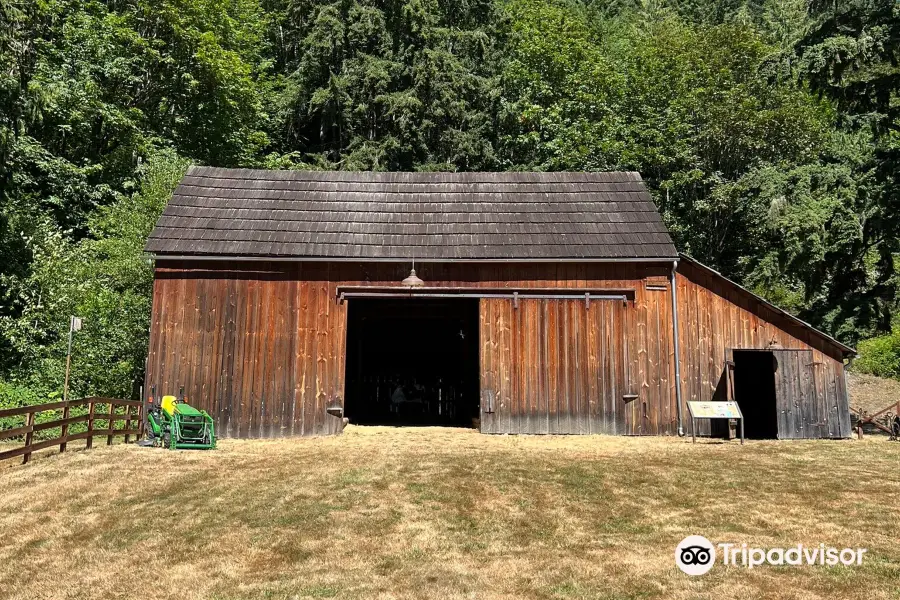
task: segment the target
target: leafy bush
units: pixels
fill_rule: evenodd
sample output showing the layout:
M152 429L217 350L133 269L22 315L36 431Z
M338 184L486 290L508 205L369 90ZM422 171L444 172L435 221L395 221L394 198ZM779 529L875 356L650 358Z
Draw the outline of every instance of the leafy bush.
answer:
M44 401L32 389L13 383L0 381L0 410L14 408L22 406L37 404ZM21 417L10 417L8 418L0 418L0 430L20 426Z
M900 378L900 329L896 329L890 334L861 341L858 346L859 356L853 363L854 370L883 377Z

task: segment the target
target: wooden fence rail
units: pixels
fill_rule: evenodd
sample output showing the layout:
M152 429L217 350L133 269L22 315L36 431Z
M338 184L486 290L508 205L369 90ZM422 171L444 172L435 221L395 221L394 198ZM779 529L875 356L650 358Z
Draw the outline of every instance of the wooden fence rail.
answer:
M96 397L36 405L0 410L0 418L25 416L25 425L0 430L0 440L24 436L24 446L0 452L0 461L23 455L23 464L29 462L31 453L58 445L60 452L65 452L68 442L85 439L87 449L92 447L94 437L107 436L107 445L111 445L115 436L124 436L127 444L133 434L138 440L143 434L143 403L139 401ZM60 428L60 436L53 439L34 442L34 433L55 428ZM39 422L38 416L42 413L62 410L62 418L48 421ZM87 431L69 434L69 425L87 422ZM70 408L80 406L88 406L87 414L70 417ZM95 421L106 421L106 428L95 429ZM116 412L119 407L125 409L121 412ZM118 429L116 423L123 423Z

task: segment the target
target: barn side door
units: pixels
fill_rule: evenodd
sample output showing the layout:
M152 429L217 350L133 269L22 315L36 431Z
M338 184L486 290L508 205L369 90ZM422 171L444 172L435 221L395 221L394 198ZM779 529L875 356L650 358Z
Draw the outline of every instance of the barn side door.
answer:
M817 397L813 354L811 350L776 349L772 351L774 359L778 439L799 439L820 437L819 429L820 419Z

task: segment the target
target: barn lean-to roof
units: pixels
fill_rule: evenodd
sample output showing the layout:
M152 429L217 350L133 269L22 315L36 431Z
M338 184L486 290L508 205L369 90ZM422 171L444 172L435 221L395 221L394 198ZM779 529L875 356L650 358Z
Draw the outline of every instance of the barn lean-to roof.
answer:
M285 171L192 167L181 181L148 241L145 249L155 255L293 259L463 261L574 260L677 260L678 254L640 175L633 172L581 173L453 173Z

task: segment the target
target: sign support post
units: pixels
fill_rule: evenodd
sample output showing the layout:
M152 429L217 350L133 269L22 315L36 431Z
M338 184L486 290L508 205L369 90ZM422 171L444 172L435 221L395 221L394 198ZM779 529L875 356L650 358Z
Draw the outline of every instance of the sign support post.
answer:
M80 331L82 327L82 320L80 317L70 316L70 325L68 337L68 346L66 364L65 378L63 396L63 401L68 401L69 376L70 371L73 336L74 332Z

